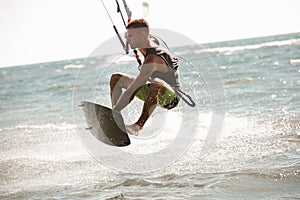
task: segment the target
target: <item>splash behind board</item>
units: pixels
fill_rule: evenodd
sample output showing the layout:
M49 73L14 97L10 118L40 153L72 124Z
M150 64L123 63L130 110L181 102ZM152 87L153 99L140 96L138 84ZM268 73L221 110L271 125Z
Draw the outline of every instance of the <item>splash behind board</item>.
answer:
M99 104L94 103L86 101L81 101L88 128L93 135L100 141L106 144L114 146L126 146L130 144L130 140L127 133L122 115L118 112L106 107Z

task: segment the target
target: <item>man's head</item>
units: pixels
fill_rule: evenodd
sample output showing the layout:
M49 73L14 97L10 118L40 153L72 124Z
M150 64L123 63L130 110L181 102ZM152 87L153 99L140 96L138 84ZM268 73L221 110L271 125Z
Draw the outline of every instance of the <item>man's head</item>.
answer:
M149 26L146 20L144 19L138 19L131 21L126 27L127 31L126 34L126 38L132 49L133 48L146 48L148 44L149 30Z

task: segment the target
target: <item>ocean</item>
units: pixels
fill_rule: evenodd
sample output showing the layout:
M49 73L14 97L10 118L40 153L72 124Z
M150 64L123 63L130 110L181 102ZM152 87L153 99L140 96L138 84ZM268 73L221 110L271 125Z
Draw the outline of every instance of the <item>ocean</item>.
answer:
M183 90L195 101L197 107L189 107L182 99L178 107L170 111L157 108L139 136L130 136L131 144L127 147L113 147L98 142L86 128L86 124L82 109L78 106L82 100L88 100L110 107L109 90L109 78L112 73L119 71L135 75L139 72L133 56L115 55L98 56L4 68L0 68L0 147L0 199L7 199L300 199L300 33L289 34L197 45L193 45L177 47L171 50L180 58L180 75ZM133 123L140 114L142 103L135 99L122 113L125 123Z

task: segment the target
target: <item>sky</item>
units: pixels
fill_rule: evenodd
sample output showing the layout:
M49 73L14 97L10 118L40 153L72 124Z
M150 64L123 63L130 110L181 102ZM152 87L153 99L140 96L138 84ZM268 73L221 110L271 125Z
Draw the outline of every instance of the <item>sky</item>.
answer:
M69 59L87 57L100 45L115 35L111 22L100 0L0 0L0 67L5 67ZM264 36L300 32L300 1L296 0L181 0L125 0L133 13L132 18L140 18L146 16L142 4L146 1L149 5L149 11L146 18L151 28L171 30L184 35L199 44ZM116 4L114 0L103 0L115 24L120 32L125 31L120 18L116 11ZM122 0L118 1L123 9Z

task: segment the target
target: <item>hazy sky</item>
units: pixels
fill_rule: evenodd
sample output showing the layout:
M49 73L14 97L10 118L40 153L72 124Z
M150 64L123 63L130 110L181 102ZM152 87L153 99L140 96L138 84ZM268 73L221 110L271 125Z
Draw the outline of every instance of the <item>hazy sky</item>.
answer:
M75 58L88 56L91 52L103 42L115 35L112 26L100 0L0 0L0 52L1 56L0 67L19 65ZM300 32L300 1L296 0L181 0L126 0L133 13L133 18L144 17L142 2L149 2L149 13L146 18L152 28L168 29L182 34L198 43L204 43L272 35L287 33ZM103 0L112 15L113 20L118 27L120 32L124 31L120 18L116 11L116 4L114 0ZM123 7L122 0L118 1Z

